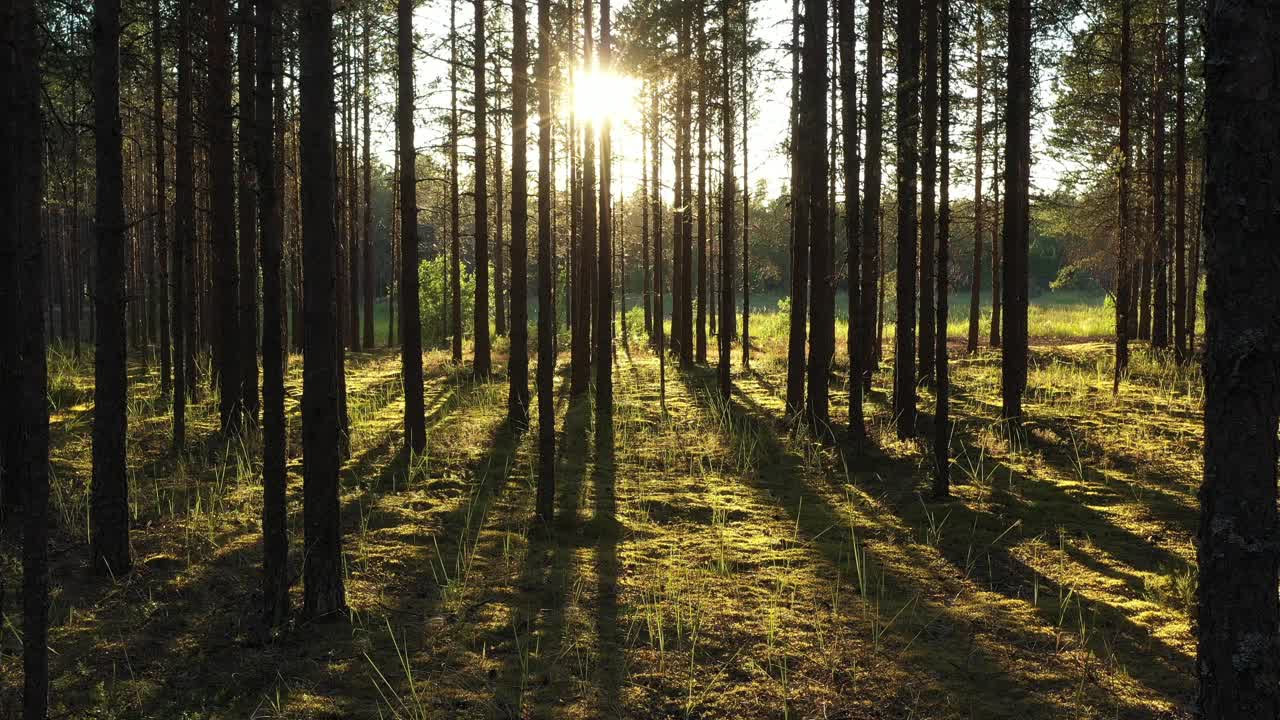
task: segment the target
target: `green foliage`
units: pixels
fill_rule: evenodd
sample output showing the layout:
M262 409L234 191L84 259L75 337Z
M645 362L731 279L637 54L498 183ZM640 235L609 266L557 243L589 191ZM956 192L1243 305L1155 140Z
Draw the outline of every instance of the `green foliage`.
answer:
M449 264L444 254L437 254L435 258L419 261L419 299L423 345L429 347L443 344L448 338L446 331L449 326L449 307L446 302L450 279ZM463 306L463 330L466 337L472 334L471 309L474 303L475 285L474 276L464 264L460 271L461 295Z

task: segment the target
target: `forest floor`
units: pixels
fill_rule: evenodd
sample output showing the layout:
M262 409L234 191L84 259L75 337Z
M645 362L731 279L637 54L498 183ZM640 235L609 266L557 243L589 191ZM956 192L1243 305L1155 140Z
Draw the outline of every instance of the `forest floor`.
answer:
M783 424L784 338L764 338L747 373L735 344L734 396L720 400L711 369L668 365L664 412L659 403L658 360L635 335L616 352L613 431L597 426L590 398L570 399L563 360L557 379L557 519L551 531L532 523L537 427L521 435L505 419L506 375L478 383L436 351L427 354L428 452L410 463L400 452L402 404L398 354L389 350L347 354L352 453L341 474L348 617L314 625L295 620L278 639L265 644L258 629L261 497L259 440L219 440L214 400L206 395L188 412L190 450L177 459L168 452L170 423L157 391L155 367L131 364L129 451L135 569L112 582L87 572L87 528L92 364L55 354L51 379L55 528L52 552L52 717L115 718L1159 718L1188 718L1193 682L1194 533L1200 460L1200 384L1195 372L1137 353L1132 375L1113 398L1107 344L1035 342L1022 430L999 425L999 351L954 356L954 500L933 502L926 444L895 439L887 403L892 367L882 365L867 405L873 448L821 444ZM9 529L0 575L0 718L16 717L21 686L16 549ZM290 550L295 579L301 575L300 357L291 357L288 375ZM834 419L844 426L848 397L842 382L832 390ZM921 388L922 434L928 438L933 396ZM301 607L301 580L292 586L295 611Z

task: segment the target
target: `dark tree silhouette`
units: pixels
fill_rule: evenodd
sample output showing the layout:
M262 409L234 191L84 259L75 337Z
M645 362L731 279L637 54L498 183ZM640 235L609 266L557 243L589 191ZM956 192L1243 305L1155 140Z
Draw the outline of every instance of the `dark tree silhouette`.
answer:
M1176 47L1177 85L1175 105L1175 170L1174 259L1174 297L1173 313L1175 357L1179 363L1187 361L1189 332L1187 323L1188 287L1186 272L1186 171L1186 0L1177 0L1177 40Z
M790 146L791 153L790 302L787 372L786 407L788 416L798 417L804 408L805 374L805 356L809 291L809 240L808 233L809 201L802 178L803 166L801 159L801 114L803 106L800 90L799 72L800 50L799 32L801 20L798 0L793 0L792 57L792 94Z
M240 380L240 401L245 422L256 426L260 409L258 367L257 363L258 331L257 303L258 299L258 196L261 186L259 160L254 151L256 114L255 79L256 63L269 64L270 57L256 58L254 8L255 0L238 0L238 96L239 100L238 131L238 146L239 164L237 209L238 213L238 313Z
M400 213L398 219L401 240L400 255L401 276L400 281L402 378L405 390L405 414L404 418L405 448L414 453L424 452L426 439L423 390L422 335L419 301L416 171L416 150L413 119L414 91L412 14L414 6L413 0L397 0L396 44L397 58L397 134L402 160L399 164L399 181Z
M867 437L862 406L865 391L870 388L873 371L878 362L880 341L877 329L880 300L879 270L881 241L881 172L883 125L882 49L883 41L883 0L869 0L867 26L867 63L865 71L866 161L864 169L864 201L861 220L861 307L854 330L859 336L857 346L860 351L855 359L857 372L850 386L850 430L859 440Z
M807 236L811 270L810 307L810 338L807 371L807 420L816 435L825 437L830 435L829 394L830 367L834 351L834 318L835 272L830 221L830 197L826 189L830 163L826 149L827 75L828 46L827 39L828 6L826 0L806 0L801 78L801 104L800 119L802 174L808 206L804 217L806 223L797 227L797 233Z
M129 513L126 456L127 434L127 393L124 277L126 270L125 231L119 61L121 24L119 0L94 0L94 62L93 67L96 194L95 211L96 270L95 297L95 371L90 514L92 566L97 572L117 577L130 570Z
M212 316L214 324L213 351L216 382L220 392L219 407L220 429L225 436L239 432L243 407L241 378L242 368L239 327L238 259L235 226L235 182L232 125L229 0L208 0L209 35L207 45L208 93L205 104L205 121L209 142L209 236L213 295Z
M551 70L554 60L554 48L551 29L550 0L538 0L538 58L537 79L539 130L538 225L538 352L537 377L539 440L539 463L536 502L537 515L544 525L550 525L554 515L555 480L555 426L553 388L555 357L555 312L553 304L551 201L552 182L551 129Z
M530 398L528 370L528 196L527 141L528 133L528 71L527 0L513 0L512 97L511 260L510 341L508 415L521 428L528 423Z
M612 415L613 399L612 379L613 339L612 311L613 307L612 256L612 154L609 118L605 116L600 129L599 231L596 276L597 291L595 300L596 317L593 337L595 345L594 363L596 372L595 407L599 419L597 428L605 427ZM599 62L603 71L608 72L611 66L611 24L609 0L600 0L600 31Z
M188 271L188 252L194 249L195 222L193 188L193 116L192 107L191 0L179 0L177 93L175 139L175 229L172 254L173 350L174 377L173 410L173 448L176 453L185 447L185 412L187 396L195 383L188 383L194 373L188 359L192 354L188 346L193 322L191 298L187 286L195 281Z
M1210 720L1280 717L1280 652L1276 631L1280 616L1277 592L1280 547L1277 543L1277 461L1280 456L1277 428L1280 410L1280 278L1275 242L1280 230L1280 134L1276 133L1280 107L1276 69L1280 67L1280 18L1270 0L1207 1L1205 16L1205 149L1203 217L1207 273L1205 355L1205 459L1197 553L1199 568L1197 623L1198 716Z
M1127 369L1129 361L1130 289L1130 272L1129 265L1131 222L1130 193L1131 154L1130 123L1132 45L1132 0L1121 0L1121 27L1119 117L1119 142L1120 158L1118 195L1119 209L1119 220L1116 271L1116 285L1115 360L1113 392L1118 392L1120 382Z
M281 188L277 184L276 150L273 146L276 136L273 82L280 69L275 62L274 36L279 26L275 0L256 0L256 55L258 60L254 135L260 208L259 223L261 243L263 322L262 330L263 500L263 618L267 628L282 626L288 614L288 531L286 459L287 445L284 399L285 349L283 343L283 216L280 211Z
M917 230L917 170L919 162L917 127L919 120L919 96L917 79L920 61L920 0L900 0L897 22L898 55L897 122L896 126L898 208L897 245L896 339L895 343L893 411L898 437L903 439L916 436L916 369L915 362Z
M937 230L938 92L938 46L939 0L924 0L925 29L923 90L921 107L922 113L921 198L920 202L919 297L918 380L927 384L933 382L934 338L935 323L934 290L935 250Z
M341 454L341 426L338 377L342 371L341 346L337 293L337 243L334 210L336 188L333 108L334 104L333 9L328 0L305 0L300 6L301 91L300 124L304 281L305 360L303 373L302 436L304 459L304 614L313 619L345 610L338 476Z
M1002 360L1002 418L1015 421L1022 416L1021 400L1027 383L1028 341L1028 265L1030 226L1029 194L1030 190L1032 74L1030 0L1011 0L1009 7L1007 92L1006 96L1005 189L1005 208L1003 222L1005 256L1003 270L1004 305Z
M491 371L491 359L489 325L489 261L487 145L487 106L485 60L485 0L473 0L475 33L473 42L474 54L474 184L473 188L474 204L475 292L473 322L473 373L480 378L487 378Z
M985 41L983 31L985 14L980 4L975 3L975 33L974 40L976 57L974 86L976 92L974 126L974 236L973 267L970 296L967 352L971 354L978 352L979 338L980 298L982 279L982 250L984 209L982 196L984 127L983 122L984 90L984 69L983 54Z
M934 456L934 474L932 491L935 499L949 496L950 476L950 448L951 427L949 414L950 390L947 326L949 309L950 215L950 126L951 0L941 0L939 23L940 45L939 72L940 95L939 102L939 136L940 154L938 231L935 281L937 291L935 352L935 405L933 446Z

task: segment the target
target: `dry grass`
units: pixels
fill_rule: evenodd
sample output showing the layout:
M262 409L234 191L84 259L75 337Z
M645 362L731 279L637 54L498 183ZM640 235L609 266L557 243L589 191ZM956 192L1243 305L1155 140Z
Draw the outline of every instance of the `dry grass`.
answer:
M658 408L657 359L637 340L618 347L613 430L597 425L590 399L570 399L558 388L557 521L552 531L531 524L537 429L522 435L504 421L506 378L477 384L435 352L427 356L428 452L417 458L400 457L402 397L396 355L384 351L347 357L354 451L341 476L349 617L323 625L293 624L271 644L257 630L261 502L258 440L219 441L213 398L203 398L190 414L192 449L180 458L167 457L168 419L155 399L154 370L133 366L130 444L136 570L113 583L87 574L86 531L91 366L62 357L53 375L55 503L52 652L54 716L113 718L667 718L1143 718L1184 717L1193 684L1188 600L1194 595L1194 489L1199 473L1199 384L1194 372L1139 355L1121 395L1112 398L1106 346L1060 344L1035 349L1023 430L1012 432L994 422L998 393L998 354L955 359L955 499L940 504L921 499L929 481L924 445L894 439L885 403L891 368L878 375L867 409L877 446L864 452L822 445L781 425L784 366L767 335L750 372L736 372L734 397L722 400L705 368L668 369L667 413ZM0 623L0 718L14 713L20 687L19 628L10 591ZM300 577L301 489L297 407L302 359L294 357L289 374L291 553ZM16 588L15 537L8 528L0 566L2 587ZM846 410L842 385L834 389L838 423Z

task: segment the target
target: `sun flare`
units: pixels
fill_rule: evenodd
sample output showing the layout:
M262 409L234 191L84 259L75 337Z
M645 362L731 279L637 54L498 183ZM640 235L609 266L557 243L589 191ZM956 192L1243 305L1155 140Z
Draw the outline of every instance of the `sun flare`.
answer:
M579 119L598 126L606 120L616 125L637 113L637 81L629 76L596 68L586 72L580 71L575 73L571 92L572 108Z

